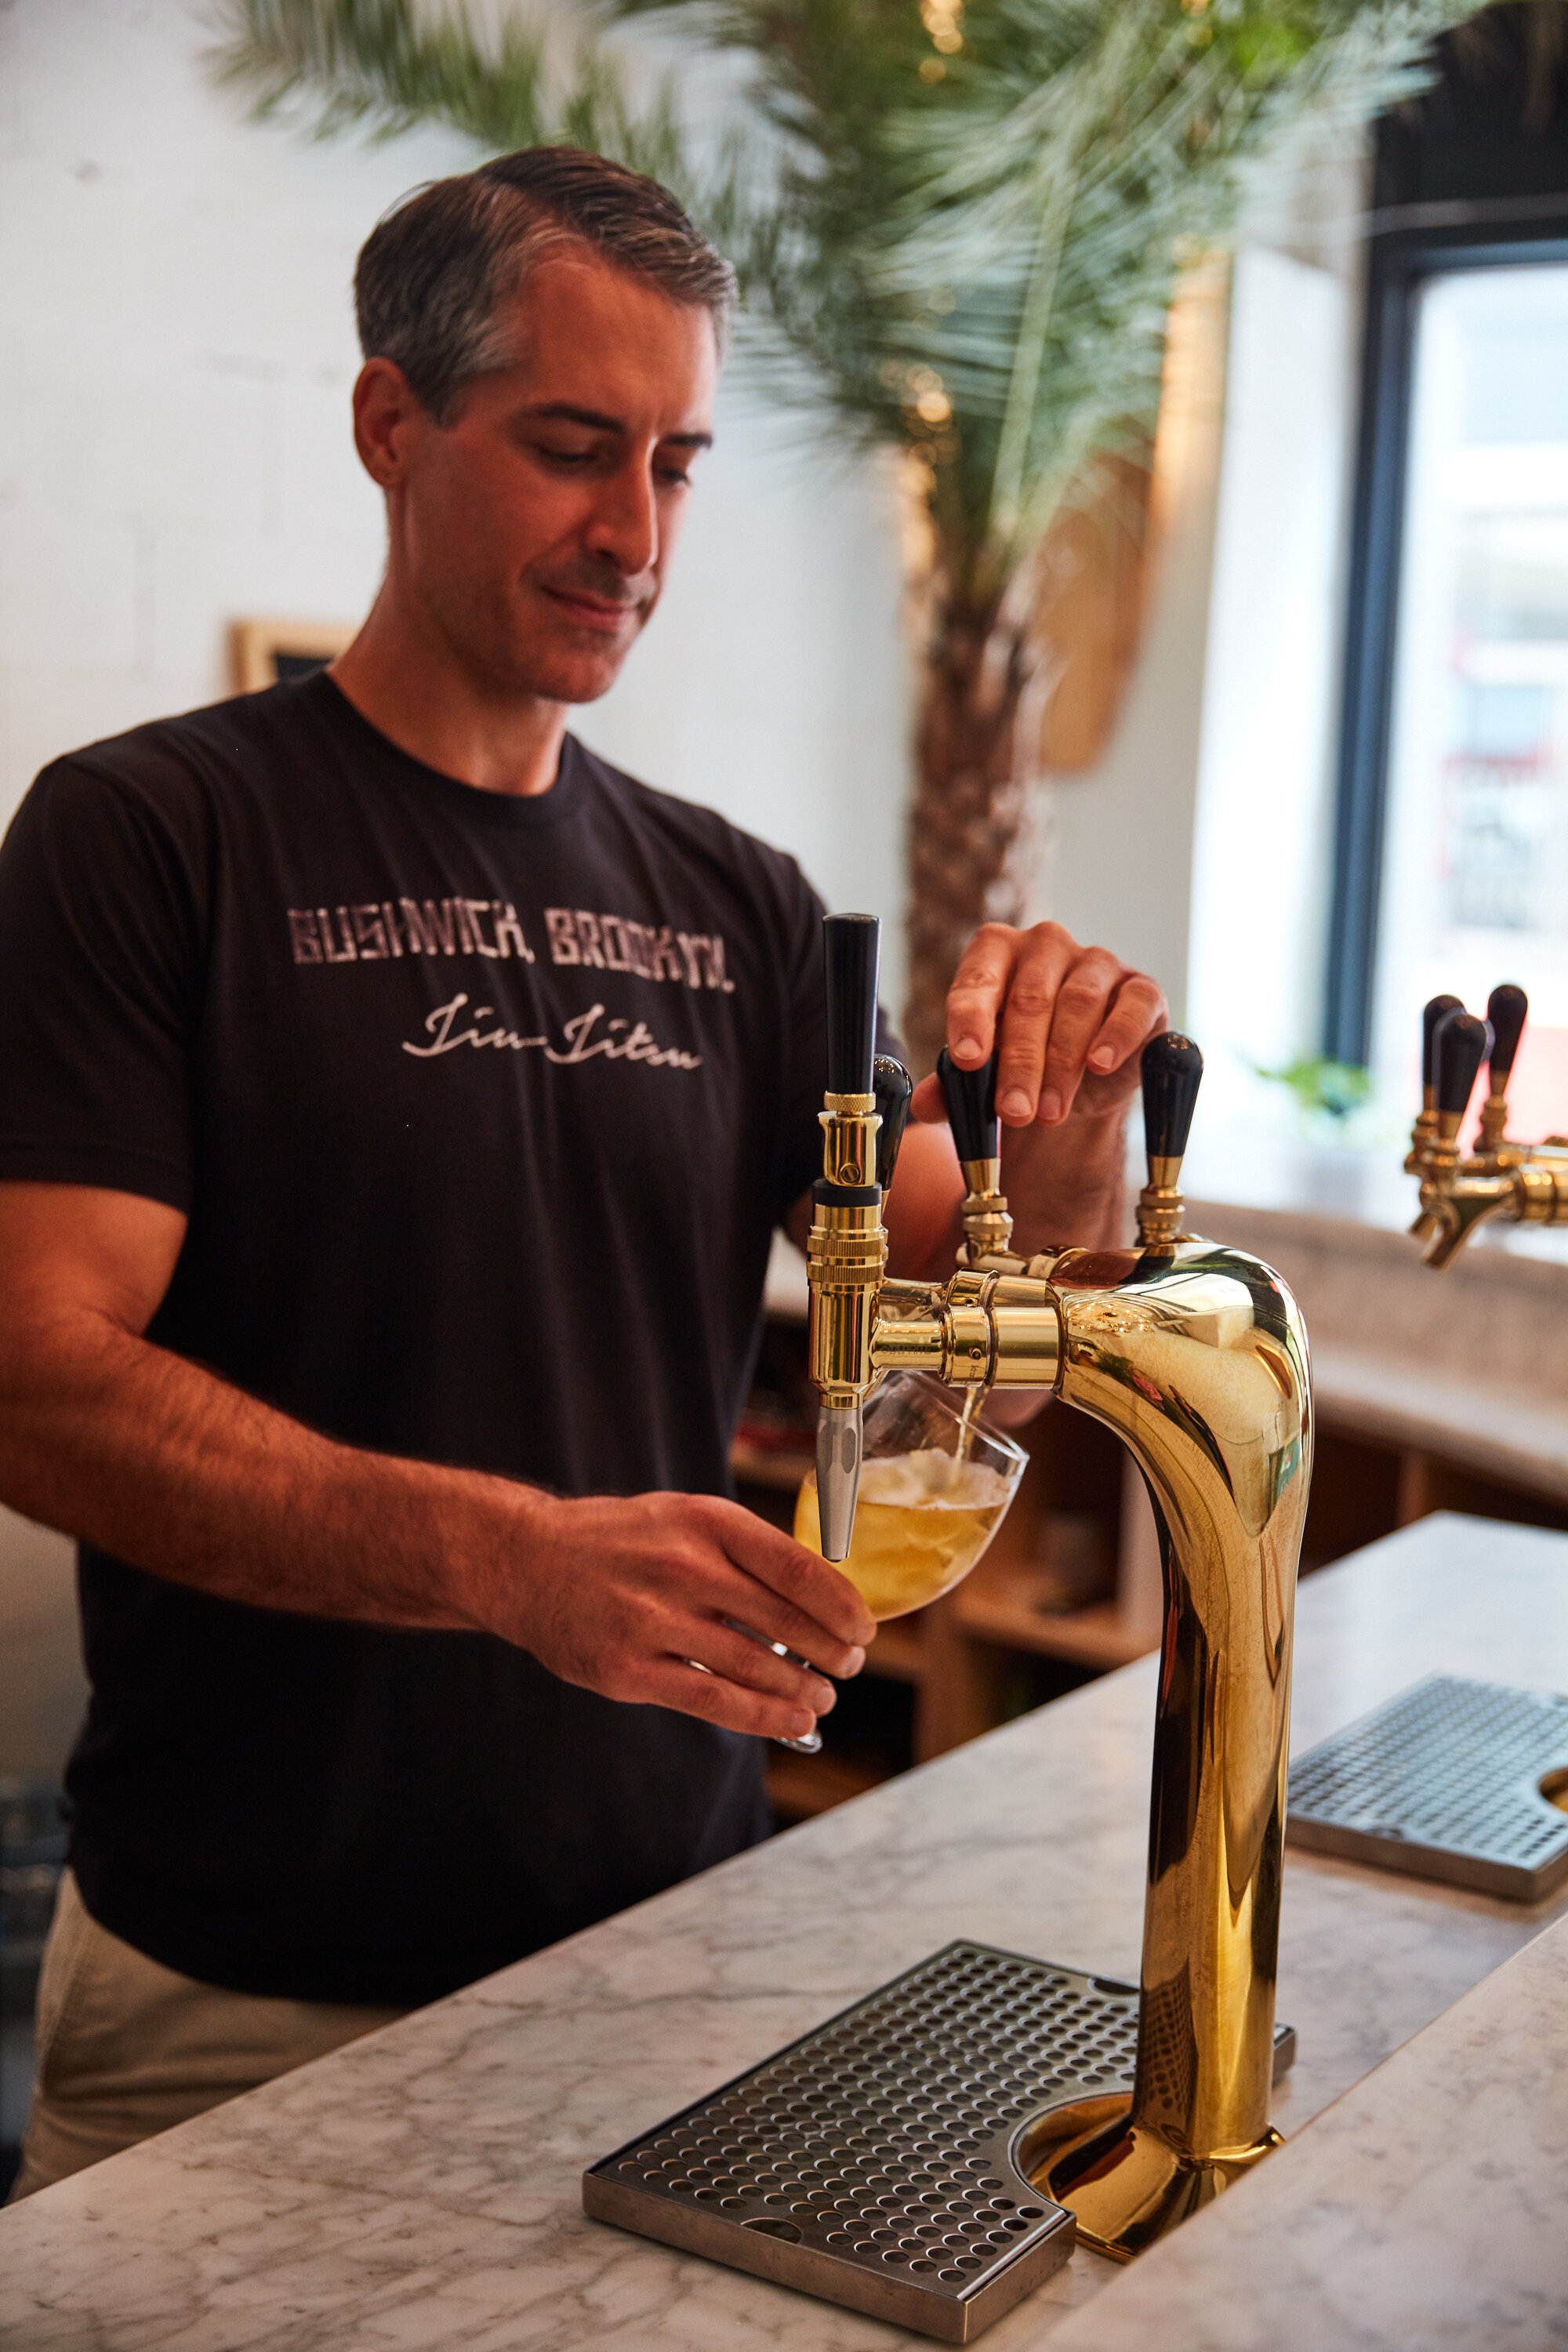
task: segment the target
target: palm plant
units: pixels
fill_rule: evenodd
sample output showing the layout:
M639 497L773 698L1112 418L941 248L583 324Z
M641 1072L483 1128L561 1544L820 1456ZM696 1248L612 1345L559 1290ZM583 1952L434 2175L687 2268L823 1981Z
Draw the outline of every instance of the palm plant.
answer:
M1053 523L1104 481L1108 465L1146 448L1158 402L1166 315L1181 268L1235 232L1255 177L1314 125L1352 126L1419 83L1429 43L1480 0L586 0L566 57L559 36L514 16L487 37L455 0L421 14L412 0L219 0L218 72L247 91L258 112L301 114L322 135L357 126L382 137L432 119L458 129L486 153L552 139L600 149L672 184L738 263L746 299L743 341L794 362L767 374L868 445L898 448L926 523L921 604L924 646L912 807L910 1045L923 1066L934 1056L952 962L978 920L1019 908L1013 855L1038 753L1027 698L1040 673L1038 568ZM680 43L740 60L730 136L714 146L683 122L676 84L638 76L615 37L632 16Z

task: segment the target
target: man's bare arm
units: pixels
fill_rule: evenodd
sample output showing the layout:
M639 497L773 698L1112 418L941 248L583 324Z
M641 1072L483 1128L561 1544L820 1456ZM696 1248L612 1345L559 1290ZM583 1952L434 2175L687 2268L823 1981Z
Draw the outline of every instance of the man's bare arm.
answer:
M734 1617L840 1675L857 1672L873 1623L848 1581L788 1538L722 1498L656 1494L628 1498L561 1499L509 1479L374 1454L321 1435L143 1337L176 1264L185 1228L178 1212L139 1197L89 1186L0 1182L0 1496L16 1508L180 1583L255 1605L379 1624L488 1631L526 1648L560 1676L613 1698L668 1706L740 1730L799 1737L832 1703L831 1686L725 1627Z

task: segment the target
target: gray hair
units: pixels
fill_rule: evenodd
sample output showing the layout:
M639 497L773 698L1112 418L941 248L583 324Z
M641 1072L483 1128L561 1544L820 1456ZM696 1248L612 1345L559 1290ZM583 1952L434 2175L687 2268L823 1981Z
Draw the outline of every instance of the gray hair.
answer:
M547 254L575 246L657 287L674 301L708 310L722 352L737 299L735 274L662 184L605 158L567 146L521 150L463 175L428 184L405 197L379 223L359 255L355 276L356 317L363 352L393 360L437 423L447 423L463 387L475 377L508 364L512 345L499 310Z

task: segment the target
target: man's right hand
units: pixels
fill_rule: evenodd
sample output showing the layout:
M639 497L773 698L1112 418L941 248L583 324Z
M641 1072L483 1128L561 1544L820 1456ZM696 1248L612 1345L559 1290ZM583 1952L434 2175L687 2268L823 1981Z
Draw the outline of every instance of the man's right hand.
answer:
M834 1701L823 1674L854 1675L875 1627L858 1593L836 1570L756 1517L722 1498L669 1494L563 1501L500 1476L364 1452L322 1436L144 1338L184 1241L184 1217L160 1202L91 1186L0 1181L0 1501L171 1580L248 1604L384 1625L490 1631L529 1650L559 1676L620 1701L667 1706L741 1731L799 1738ZM823 1671L813 1675L730 1629L726 1617L790 1648Z
M613 1699L674 1708L738 1731L778 1738L804 1738L835 1702L824 1673L845 1678L858 1674L876 1625L858 1592L837 1570L743 1507L718 1497L657 1492L626 1498L559 1499L520 1489L521 1541L513 1557L498 1556L479 1583L477 1615L486 1628L527 1648L558 1676ZM781 1643L823 1671L814 1675L736 1632L726 1619Z

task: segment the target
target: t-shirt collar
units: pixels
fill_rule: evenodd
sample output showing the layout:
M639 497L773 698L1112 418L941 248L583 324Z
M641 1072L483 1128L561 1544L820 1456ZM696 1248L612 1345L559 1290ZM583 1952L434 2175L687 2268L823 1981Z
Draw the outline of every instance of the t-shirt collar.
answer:
M398 746L364 717L324 670L301 682L293 691L310 697L322 720L342 739L352 743L356 757L370 756L399 786L444 802L454 814L487 825L515 829L534 829L557 824L574 812L584 788L589 768L581 746L570 732L563 737L556 780L546 793L531 795L511 794L479 788L430 766Z

